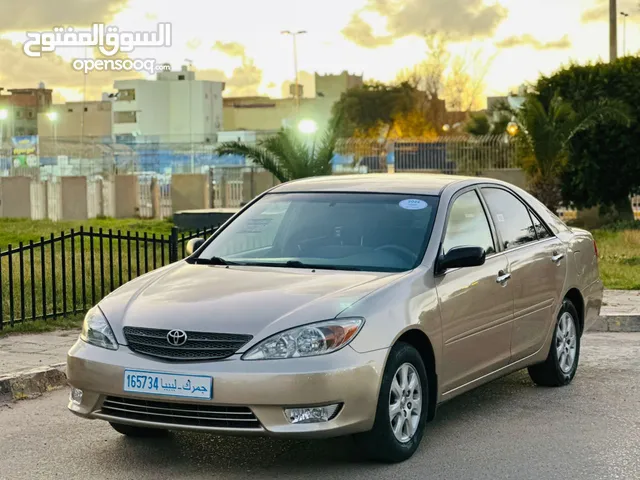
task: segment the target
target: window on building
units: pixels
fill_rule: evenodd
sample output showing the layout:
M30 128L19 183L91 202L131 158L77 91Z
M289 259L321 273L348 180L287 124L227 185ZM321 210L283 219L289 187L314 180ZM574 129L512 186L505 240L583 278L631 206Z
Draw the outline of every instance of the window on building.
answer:
M122 89L124 90L119 90L117 97L117 101L134 101L136 98L135 93L135 89Z
M137 123L137 116L135 111L125 111L123 112L114 112L114 123Z
M33 112L34 111L28 111L27 114L27 118L32 119L34 117Z
M84 112L88 112L88 107L84 107Z
M68 108L68 112L71 113L73 113L73 109L72 108Z
M178 75L178 80L185 80L185 76L183 75Z
M21 119L22 117L22 111L20 110L16 110L15 114L15 118L17 119Z

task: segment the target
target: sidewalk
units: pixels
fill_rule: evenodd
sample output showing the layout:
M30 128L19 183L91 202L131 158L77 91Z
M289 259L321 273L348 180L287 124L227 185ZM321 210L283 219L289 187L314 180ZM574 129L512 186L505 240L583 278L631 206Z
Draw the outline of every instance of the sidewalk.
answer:
M65 384L64 371L67 351L77 341L79 330L69 330L47 333L10 335L0 338L0 403L4 400L36 396L48 390ZM606 290L600 318L590 331L605 332L625 332L640 331L640 291L616 291Z

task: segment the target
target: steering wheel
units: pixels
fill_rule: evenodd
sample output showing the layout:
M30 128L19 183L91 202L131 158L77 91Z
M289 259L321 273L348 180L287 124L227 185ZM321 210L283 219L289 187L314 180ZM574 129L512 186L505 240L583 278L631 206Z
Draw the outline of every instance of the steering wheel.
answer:
M414 263L417 259L417 254L405 247L393 244L385 244L374 249L374 251L388 250L392 251L402 257L409 260L409 263Z

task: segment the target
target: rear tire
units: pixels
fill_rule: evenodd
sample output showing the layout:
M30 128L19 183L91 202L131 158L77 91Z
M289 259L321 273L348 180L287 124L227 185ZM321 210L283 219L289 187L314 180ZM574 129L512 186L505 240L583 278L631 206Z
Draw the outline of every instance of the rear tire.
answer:
M558 315L548 356L544 363L529 367L528 371L531 378L537 385L549 387L556 387L568 385L574 378L578 367L580 348L580 341L579 318L576 308L570 300L565 299Z
M121 434L129 437L148 438L163 437L168 434L168 430L154 428L140 427L116 423L109 422L112 428Z
M356 443L366 457L372 460L390 463L401 462L411 457L418 448L423 436L428 415L429 403L427 372L420 354L413 346L400 341L392 348L383 374L373 429L355 436Z

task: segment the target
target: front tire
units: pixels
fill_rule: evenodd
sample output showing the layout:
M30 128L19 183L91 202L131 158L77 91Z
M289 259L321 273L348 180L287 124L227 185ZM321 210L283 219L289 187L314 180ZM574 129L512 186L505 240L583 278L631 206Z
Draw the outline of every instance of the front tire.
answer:
M135 426L109 422L112 428L121 434L129 437L148 438L163 437L167 435L168 431L163 429L140 427Z
M401 462L411 457L418 448L423 436L429 408L428 379L423 360L417 350L409 344L399 342L391 350L383 375L373 429L368 432L356 435L355 439L362 452L371 460L393 463Z
M529 367L528 371L531 378L537 385L549 387L556 387L568 385L574 378L577 370L580 351L580 335L577 310L570 300L565 299L559 313L554 331L553 338L548 356L544 363Z

